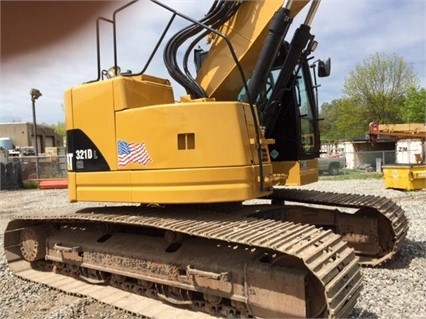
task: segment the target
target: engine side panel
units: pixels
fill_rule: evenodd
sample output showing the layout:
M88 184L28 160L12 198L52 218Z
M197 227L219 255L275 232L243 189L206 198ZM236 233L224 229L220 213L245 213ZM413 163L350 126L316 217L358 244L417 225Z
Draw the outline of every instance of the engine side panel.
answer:
M266 195L271 191L272 183L275 182L265 140L261 141L263 176L260 171L255 139L254 121L248 105L243 103L202 100L175 103L168 81L144 75L131 78L119 77L99 82L87 84L69 90L66 95L69 185L71 201L92 201L180 203L239 201ZM264 189L260 187L261 177L264 182Z

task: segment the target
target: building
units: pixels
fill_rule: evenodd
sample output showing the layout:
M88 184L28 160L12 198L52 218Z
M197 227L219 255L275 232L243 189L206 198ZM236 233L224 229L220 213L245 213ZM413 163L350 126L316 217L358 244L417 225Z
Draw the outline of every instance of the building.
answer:
M357 138L351 141L344 141L336 143L325 143L321 145L321 157L335 157L344 156L346 159L346 168L352 169L363 168L375 170L379 160L381 164L389 164L395 162L395 141L384 138L377 139L374 143L370 140L368 136Z
M34 132L33 124L26 122L13 122L11 123L0 123L0 137L7 137L11 138L14 146L17 147L26 147L30 146L35 147ZM45 153L47 147L58 147L63 146L63 143L61 137L55 133L53 128L43 125L37 125L37 136L38 148L37 153L40 154Z

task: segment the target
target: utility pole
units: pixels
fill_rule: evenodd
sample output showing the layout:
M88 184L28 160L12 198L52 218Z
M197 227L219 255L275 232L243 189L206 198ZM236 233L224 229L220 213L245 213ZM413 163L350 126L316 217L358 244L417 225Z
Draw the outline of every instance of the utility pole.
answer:
M35 100L37 100L42 95L40 91L36 89L32 88L30 92L32 104L33 125L33 132L35 143L36 166L36 178L38 179L40 178L39 171L38 147L37 130L36 118L35 105Z

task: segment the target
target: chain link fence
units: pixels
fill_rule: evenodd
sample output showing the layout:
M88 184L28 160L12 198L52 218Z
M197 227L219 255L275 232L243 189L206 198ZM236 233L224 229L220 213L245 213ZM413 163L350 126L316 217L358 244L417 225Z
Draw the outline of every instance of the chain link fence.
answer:
M30 156L14 157L9 156L6 161L0 163L0 190L22 188L23 182L29 180L37 180L37 171L36 166L38 162L39 179L58 178L67 178L67 161L66 156L62 155L60 156Z
M382 170L382 166L387 165L400 165L417 164L424 163L424 155L421 151L417 150L409 151L411 150L399 150L395 151L368 151L350 152L346 152L343 154L346 158L346 167L350 169L361 169L363 170L381 172Z
M364 152L347 152L344 154L346 158L346 164L347 168L352 169L356 169L370 171L375 171L380 172L383 165L388 165L396 163L396 151L366 151Z
M62 178L67 177L67 161L66 156L29 156L14 158L9 157L9 161L11 160L14 162L19 162L22 168L22 174L23 180L36 179L37 177L37 171L36 166L38 162L38 170L40 179L53 178Z
M0 190L7 189L17 189L22 188L23 184L22 174L22 170L21 166L19 162L15 163L11 162L6 163L0 162Z

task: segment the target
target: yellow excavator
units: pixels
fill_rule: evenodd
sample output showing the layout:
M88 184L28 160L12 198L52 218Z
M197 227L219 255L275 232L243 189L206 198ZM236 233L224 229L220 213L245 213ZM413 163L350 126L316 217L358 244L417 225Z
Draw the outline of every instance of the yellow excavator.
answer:
M317 96L317 77L329 76L330 61L314 60L312 55L317 45L310 29L320 0L286 1L214 1L206 15L198 21L171 8L163 2L152 0L147 2L171 16L140 73L122 72L118 63L116 26L119 13L138 2L133 0L114 11L112 19L100 17L97 21L98 75L96 79L67 90L65 95L70 202L110 202L115 204L46 216L40 215L20 217L9 222L4 237L5 254L10 268L17 276L74 294L88 296L145 317L158 318L182 317L205 318L213 316L247 318L345 317L352 311L363 284L359 264L376 266L392 258L404 240L408 227L403 210L387 198L310 191L281 186L306 184L318 181L319 142ZM109 70L101 70L99 32L101 23L113 24L114 64ZM171 78L185 89L186 94L176 102L170 80L147 74L147 67L162 50L165 66ZM286 41L293 19L308 5L305 21L296 29L290 41ZM188 25L175 34L172 27L178 19ZM208 50L198 44L208 38ZM336 207L351 208L352 212L339 211ZM194 65L188 64L192 53ZM262 200L254 204L251 199Z

